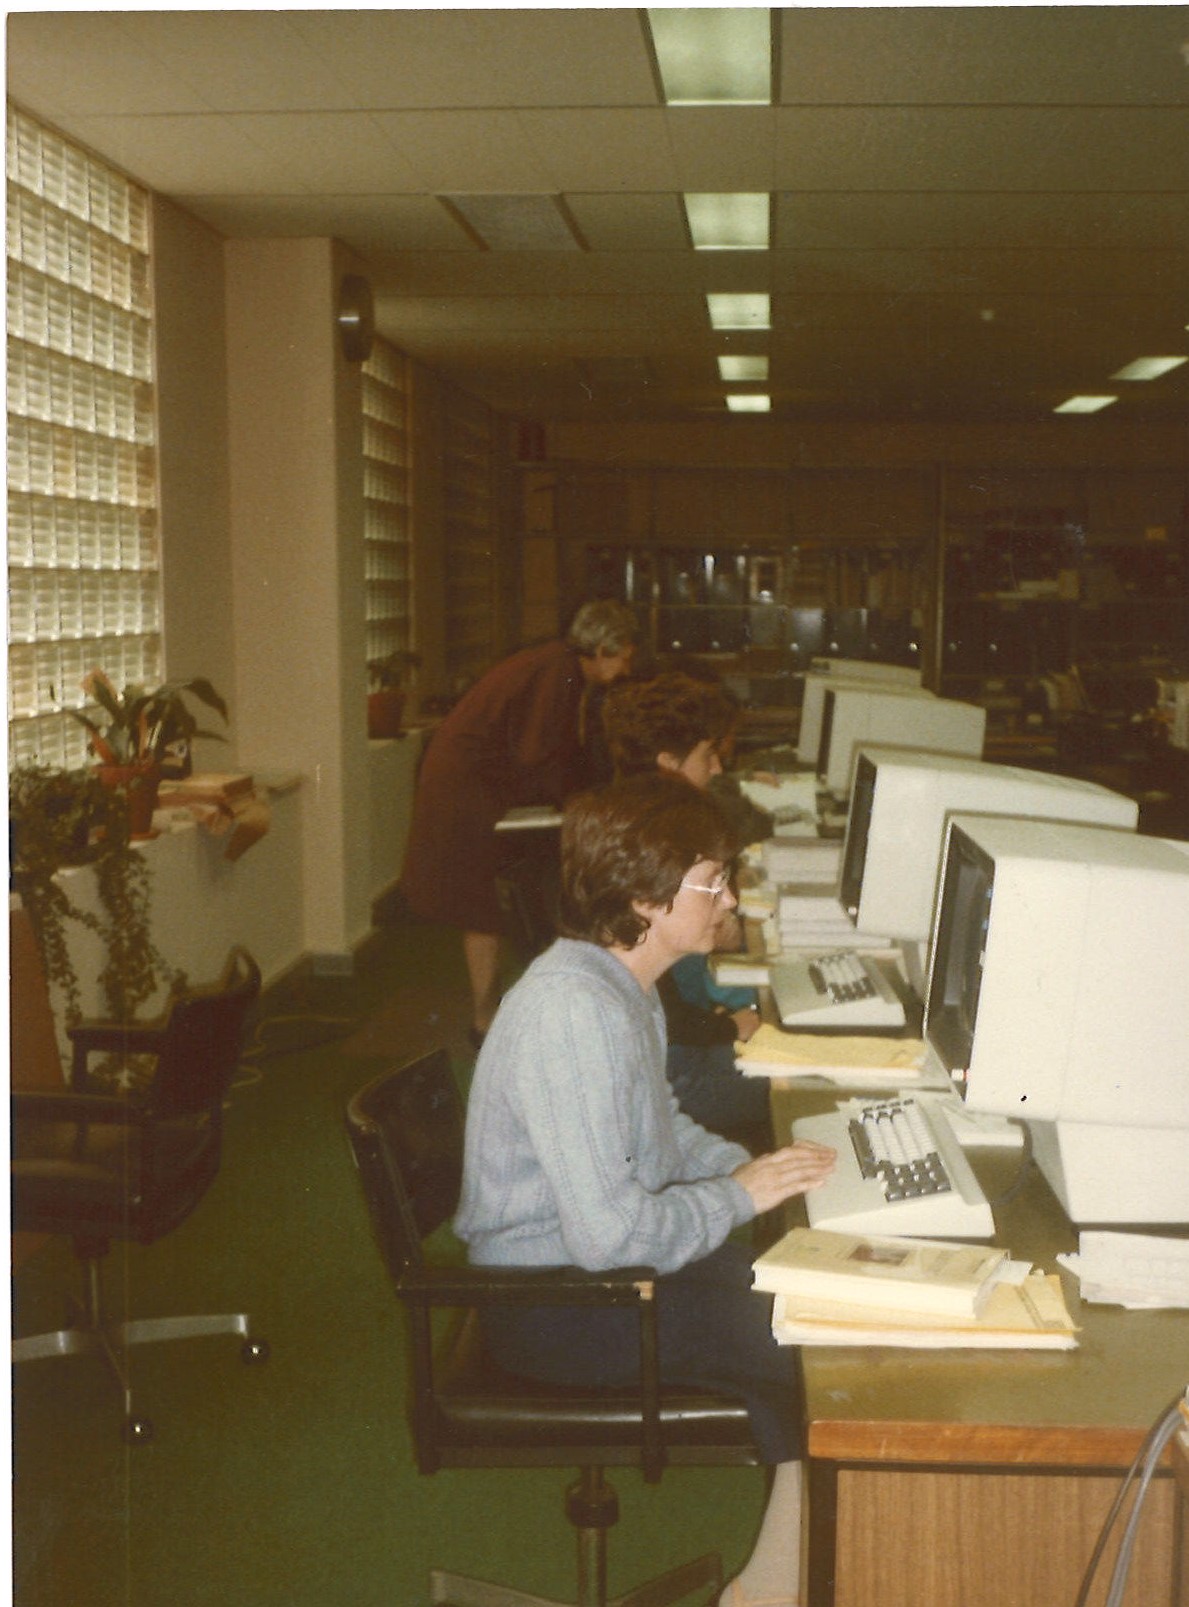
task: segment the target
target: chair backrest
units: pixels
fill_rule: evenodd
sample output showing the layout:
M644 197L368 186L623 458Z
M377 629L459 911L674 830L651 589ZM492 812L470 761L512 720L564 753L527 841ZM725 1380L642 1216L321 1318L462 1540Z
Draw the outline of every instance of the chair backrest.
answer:
M163 1119L194 1115L217 1106L229 1086L240 1057L247 1014L259 996L262 976L254 959L245 949L233 949L222 977L211 986L192 988L172 1001L163 1022L163 1038L154 1078L145 1093L145 1106L155 1116Z
M391 1276L397 1280L406 1269L423 1265L421 1240L452 1218L457 1207L462 1175L463 1127L462 1107L447 1052L440 1048L377 1078L356 1093L347 1106L346 1125L377 1240Z

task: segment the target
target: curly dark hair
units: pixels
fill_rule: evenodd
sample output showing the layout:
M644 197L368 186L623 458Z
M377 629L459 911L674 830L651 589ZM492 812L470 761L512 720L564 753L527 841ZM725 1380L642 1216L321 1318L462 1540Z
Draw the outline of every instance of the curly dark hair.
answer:
M621 682L609 689L602 708L603 725L616 775L627 776L655 769L659 753L669 753L682 762L701 741L722 742L734 725L738 712L737 705L721 687L680 672L666 672L646 682Z
M733 851L728 823L711 796L678 776L657 771L618 780L603 788L576 795L565 805L561 836L562 876L559 929L564 936L593 942L603 947L637 945L648 929L649 922L632 907L635 902L662 908L671 904L689 867L705 859L725 864Z

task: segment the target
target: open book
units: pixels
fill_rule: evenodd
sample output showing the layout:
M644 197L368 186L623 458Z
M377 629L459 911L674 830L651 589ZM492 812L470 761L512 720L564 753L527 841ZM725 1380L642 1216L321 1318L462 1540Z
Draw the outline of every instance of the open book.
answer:
M771 1331L779 1344L846 1346L885 1346L936 1349L958 1348L1071 1350L1077 1348L1077 1330L1066 1307L1059 1276L1032 1272L1020 1282L996 1281L979 1316L963 1319L941 1314L912 1313L892 1310L879 1311L801 1296L775 1296Z
M1008 1262L1008 1252L999 1248L912 1238L850 1234L831 1230L797 1227L757 1258L752 1269L755 1289L792 1297L803 1296L871 1308L937 1314L971 1318L984 1308L996 1280Z

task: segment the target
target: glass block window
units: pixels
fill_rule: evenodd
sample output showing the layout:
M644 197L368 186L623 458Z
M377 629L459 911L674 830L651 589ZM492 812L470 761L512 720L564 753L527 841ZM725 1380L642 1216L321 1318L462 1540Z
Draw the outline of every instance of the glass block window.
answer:
M149 197L125 177L12 106L7 117L8 641L9 761L72 765L86 763L85 732L65 711L85 706L81 679L93 666L104 669L115 684L159 682L162 673Z
M363 370L365 593L367 624L367 658L370 666L395 652L413 649L411 552L409 502L408 360L395 347L377 336Z

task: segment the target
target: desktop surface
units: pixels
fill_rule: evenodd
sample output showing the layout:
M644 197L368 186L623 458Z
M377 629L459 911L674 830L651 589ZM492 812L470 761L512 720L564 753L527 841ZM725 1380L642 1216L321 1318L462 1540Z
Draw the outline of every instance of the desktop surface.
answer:
M1078 1350L1058 1353L926 1352L816 1347L801 1352L811 1457L891 1463L1087 1467L1126 1467L1151 1423L1185 1385L1189 1354L1189 1312L1182 1310L1133 1311L1081 1302L1075 1278L1062 1272L1069 1309L1082 1330ZM994 1206L996 1244L1051 1271L1058 1271L1055 1255L1077 1249L1077 1232L1034 1166L1022 1190L1008 1203ZM832 1108L836 1094L774 1088L772 1099L776 1135L789 1131L794 1116ZM993 1200L1016 1176L1018 1151L968 1151L989 1199Z

